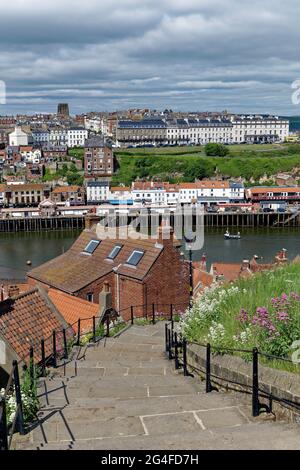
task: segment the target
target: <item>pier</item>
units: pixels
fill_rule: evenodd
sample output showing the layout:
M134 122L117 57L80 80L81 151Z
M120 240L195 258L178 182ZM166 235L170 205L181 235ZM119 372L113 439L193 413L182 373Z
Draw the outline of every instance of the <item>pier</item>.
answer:
M268 227L280 228L281 227L300 227L300 213L290 214L292 213L243 213L230 212L226 213L204 213L203 218L204 226L213 228L224 227L243 227L247 228ZM85 225L85 215L73 215L71 216L39 217L24 217L0 219L0 232L29 232L69 230L74 230L83 229ZM128 214L128 223L131 223L139 214ZM171 214L170 221L173 226L174 221L174 216ZM149 214L149 228L151 225L151 217ZM116 215L117 219L117 226L119 219L119 215ZM161 220L162 214L159 215ZM197 222L195 217L194 222ZM124 222L124 215L122 219Z

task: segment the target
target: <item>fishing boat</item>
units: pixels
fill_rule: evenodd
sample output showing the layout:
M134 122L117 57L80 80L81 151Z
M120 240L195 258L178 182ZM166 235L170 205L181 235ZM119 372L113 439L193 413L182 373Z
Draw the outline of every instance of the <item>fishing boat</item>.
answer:
M236 234L229 234L231 233L227 230L224 235L224 239L240 239L241 237L240 232L239 232Z

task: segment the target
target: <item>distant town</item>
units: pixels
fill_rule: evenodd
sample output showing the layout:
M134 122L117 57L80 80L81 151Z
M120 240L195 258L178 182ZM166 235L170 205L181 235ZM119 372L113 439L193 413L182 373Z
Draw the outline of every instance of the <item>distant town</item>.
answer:
M179 204L202 204L206 212L288 212L297 210L300 199L300 189L297 177L291 172L277 172L271 182L265 178L260 180L259 185L250 187L241 176L233 177L223 174L200 178L163 180L158 177L152 178L142 172L128 184L120 175L116 185L114 177L119 173L119 164L115 154L122 151L135 158L134 152L144 151L146 156L151 157L151 151L172 152L172 148L183 148L182 153L203 148L206 156L227 156L228 147L253 148L261 147L261 153L271 145L296 147L299 137L298 133L291 133L289 120L278 116L256 115L235 115L227 113L181 113L168 110L161 112L144 109L131 109L126 111L110 113L90 113L82 115L70 116L68 103L58 104L57 114L0 116L0 218L13 218L62 215L84 215L94 206L106 205L115 207L122 205L137 207L154 206L174 207Z

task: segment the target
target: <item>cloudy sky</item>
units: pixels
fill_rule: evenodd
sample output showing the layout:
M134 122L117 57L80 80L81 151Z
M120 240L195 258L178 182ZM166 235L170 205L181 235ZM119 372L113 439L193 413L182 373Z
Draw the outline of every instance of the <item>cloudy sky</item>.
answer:
M300 0L42 0L0 0L0 79L6 83L7 96L6 105L0 104L0 114L22 112L55 111L58 102L69 102L72 114L94 110L111 110L135 107L167 108L186 110L229 110L233 112L265 112L285 114L300 114L300 105L291 104L292 82L300 78L300 58L299 54L300 32Z

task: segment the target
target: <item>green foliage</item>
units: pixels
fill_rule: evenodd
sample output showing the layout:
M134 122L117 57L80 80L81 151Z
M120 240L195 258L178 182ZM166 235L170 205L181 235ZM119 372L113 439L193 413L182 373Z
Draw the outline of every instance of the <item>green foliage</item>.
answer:
M195 302L191 310L187 311L181 322L181 328L185 336L190 340L210 343L218 348L234 348L251 349L257 346L261 352L282 357L291 358L293 351L293 342L299 340L300 334L300 263L294 263L284 267L279 267L271 271L259 273L249 278L241 278L232 285L228 286L216 286L206 290L202 296ZM277 361L276 367L285 368L285 362Z
M212 177L217 175L232 178L242 177L249 182L259 181L263 177L269 177L281 172L288 172L300 166L300 144L289 145L283 144L267 144L263 145L239 145L223 146L226 150L230 150L230 155L221 158L214 156L206 156L203 147L185 147L134 149L119 150L116 152L118 169L113 178L113 185L122 183L128 185L137 178L167 180L171 182L192 181L196 178ZM299 149L295 154L295 149Z
M229 154L229 152L228 147L222 144L214 143L209 143L205 145L205 154L208 156L216 156L223 157Z

